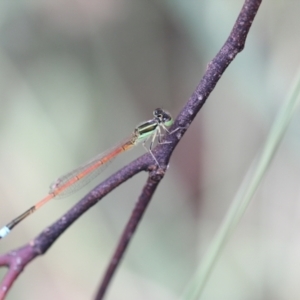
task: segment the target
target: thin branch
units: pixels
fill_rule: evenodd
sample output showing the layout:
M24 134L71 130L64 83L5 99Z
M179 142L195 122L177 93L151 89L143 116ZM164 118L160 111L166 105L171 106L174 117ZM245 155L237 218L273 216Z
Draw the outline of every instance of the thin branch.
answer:
M162 168L153 168L153 159L150 154L145 154L120 170L99 185L80 201L61 218L51 226L47 228L38 236L32 241L23 247L1 256L0 259L0 265L10 268L0 286L0 299L3 299L16 279L28 263L36 257L45 253L62 233L76 220L85 212L111 191L125 181L141 171L152 170L151 179L156 174L160 179L150 188L147 183L143 191L148 191L147 197L148 201L151 199L156 187L160 181L161 173L165 171L172 153L183 135L201 108L228 66L233 60L237 54L243 50L248 33L262 0L246 0L230 35L224 45L214 59L208 64L207 69L204 75L196 89L176 119L174 125L169 129L175 133L166 136L167 143L158 146L152 151ZM140 216L138 217L133 213L123 234L126 238L120 240L119 245L117 249L120 249L117 256L119 262L129 242L128 238L131 231L133 233L147 205L139 212ZM106 288L110 280L105 284L102 285ZM142 193L140 199L144 197ZM117 263L114 268L119 264Z
M174 125L170 128L170 132L175 131L174 134L168 135L166 139L167 143L158 147L154 150L154 154L157 158L159 162L164 162L166 166L173 151L190 124L204 104L206 100L225 71L227 67L233 60L238 53L242 51L245 45L246 38L262 0L246 0L230 34L224 45L214 59L209 63L206 71L198 86L181 112L178 116ZM128 237L131 237L137 225L136 223L132 232L131 224L137 219L137 215L139 203L138 203L129 220L107 269L96 298L96 300L103 299L105 292L124 253L129 242ZM148 201L143 210L140 210L139 222L147 206ZM149 200L152 196L151 194Z
M129 220L123 232L117 247L114 254L111 259L110 263L106 271L97 294L96 300L101 300L104 296L110 282L126 250L131 238L136 230L139 223L158 185L164 176L164 172L160 168L160 171L155 171L150 173L147 181L138 200Z
M183 128L175 136L173 135L167 137L167 141L172 141L172 143L165 147L166 149L164 153L168 153L170 156L170 149L174 150L181 137L204 104L206 100L229 65L234 59L236 55L244 49L246 38L248 34L255 16L258 10L262 0L246 0L228 38L223 46L218 53L208 65L205 73L203 77L188 101L179 114L174 124L170 130L171 131L179 127Z
M20 274L28 263L36 257L45 253L62 233L87 210L94 205L106 195L128 179L143 170L147 170L148 166L153 163L153 158L147 154L140 157L107 179L96 187L56 222L47 228L32 241L20 248L7 253L0 256L0 266L8 267L9 269L1 283L0 288L0 300L4 299L9 290L16 279Z
M36 256L32 250L32 245L29 244L23 247L12 251L0 257L0 266L5 266L9 268L9 269L1 283L0 290L0 299L4 299L7 293L10 289L12 285L23 270L28 263Z

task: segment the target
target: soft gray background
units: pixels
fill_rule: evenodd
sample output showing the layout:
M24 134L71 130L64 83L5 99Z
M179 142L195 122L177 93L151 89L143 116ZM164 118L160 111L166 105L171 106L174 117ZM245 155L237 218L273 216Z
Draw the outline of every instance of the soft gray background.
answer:
M39 1L1 1L0 8L0 222L2 226L47 194L49 185L54 179L108 148L128 135L138 123L151 118L154 107L164 107L176 116L198 83L208 64L224 43L243 4L243 0L161 1L133 0ZM254 157L259 153L271 125L285 97L298 68L300 53L299 23L300 7L299 1L264 0L247 40L246 48L229 67L172 157L169 171L156 193L109 291L107 299L163 299L176 299L188 282L207 248ZM300 200L299 177L300 169L299 110L262 185L210 278L202 299L208 300L223 299L299 299L300 253ZM18 279L7 299L79 300L92 298L126 221L138 196L147 175L140 174L117 189L87 213L58 240L45 256L35 260ZM1 253L23 245L56 220L94 185L145 151L140 147L117 159L100 177L80 192L63 200L54 200L28 219L0 244Z

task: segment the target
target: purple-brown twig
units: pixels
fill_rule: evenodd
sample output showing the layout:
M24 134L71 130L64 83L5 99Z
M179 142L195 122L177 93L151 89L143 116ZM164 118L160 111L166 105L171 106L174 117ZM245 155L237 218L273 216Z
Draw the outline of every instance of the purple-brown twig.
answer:
M246 0L227 40L221 49L215 57L208 65L205 73L199 84L186 104L176 119L174 125L170 128L170 132L177 129L173 134L167 135L165 141L169 142L157 146L153 151L153 153L162 168L153 167L153 160L150 154L145 154L120 170L99 185L80 201L55 223L47 228L33 240L26 245L1 256L0 259L0 266L5 266L9 269L0 286L0 300L3 299L16 279L29 262L38 256L44 254L62 233L76 220L86 211L100 200L111 191L125 181L141 171L151 171L149 178L140 196L137 204L125 229L120 240L114 255L110 263L97 295L97 300L102 299L112 277L141 218L156 188L163 177L165 171L172 153L183 135L205 102L229 64L231 63L237 54L243 50L248 33L262 0Z

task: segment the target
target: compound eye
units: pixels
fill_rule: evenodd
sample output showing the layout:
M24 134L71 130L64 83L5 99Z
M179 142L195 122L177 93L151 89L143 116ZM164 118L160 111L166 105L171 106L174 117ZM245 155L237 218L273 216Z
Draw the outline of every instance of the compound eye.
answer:
M153 112L154 116L157 116L162 114L163 110L160 108L156 108Z
M159 122L165 123L171 121L172 121L172 119L171 115L167 112L160 108L158 108L154 110L153 114L156 119L160 121Z

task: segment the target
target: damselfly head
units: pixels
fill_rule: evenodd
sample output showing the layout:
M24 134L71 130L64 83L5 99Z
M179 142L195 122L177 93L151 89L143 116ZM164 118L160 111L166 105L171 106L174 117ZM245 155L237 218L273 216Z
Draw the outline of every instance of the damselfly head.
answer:
M158 123L161 123L167 126L168 126L172 125L173 121L172 117L170 113L161 108L158 108L153 111L153 114Z

